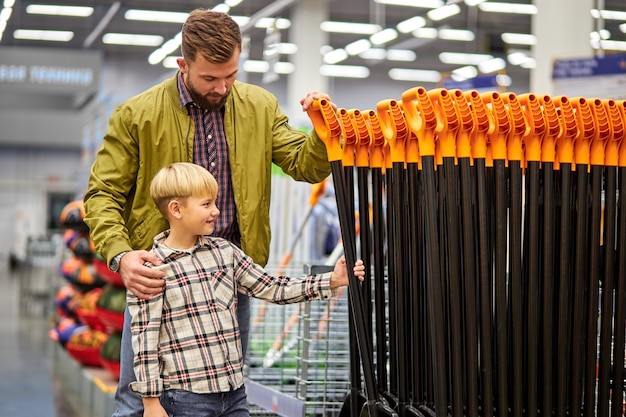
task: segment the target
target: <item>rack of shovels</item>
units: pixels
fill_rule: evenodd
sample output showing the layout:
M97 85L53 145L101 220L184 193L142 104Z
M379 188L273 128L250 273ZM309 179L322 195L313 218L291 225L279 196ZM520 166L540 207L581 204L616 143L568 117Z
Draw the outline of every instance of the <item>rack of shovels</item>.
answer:
M344 248L349 272L356 259L364 259L372 271L364 283L349 277L350 333L353 337L352 386L341 413L345 416L514 416L624 416L624 359L626 304L626 205L622 196L626 196L626 102L610 99L436 89L417 87L405 91L399 99L382 100L375 110L335 109L328 100L318 99L308 111L316 132L326 145L335 187Z

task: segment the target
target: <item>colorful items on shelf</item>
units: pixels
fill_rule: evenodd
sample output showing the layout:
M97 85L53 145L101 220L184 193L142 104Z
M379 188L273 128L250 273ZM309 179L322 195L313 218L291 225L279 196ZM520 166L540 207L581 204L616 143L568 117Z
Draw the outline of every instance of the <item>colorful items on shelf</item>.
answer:
M109 337L109 335L103 331L94 329L87 326L83 326L73 332L65 346L68 353L71 357L84 366L98 367L102 366L100 358L100 350Z
M115 378L119 380L120 374L120 361L121 339L121 332L111 332L107 340L103 345L100 351L100 358L103 368L110 372Z
M126 306L126 289L112 284L106 284L103 288L102 294L99 298L96 304L96 311L102 323L111 331L122 331L124 320L124 313Z

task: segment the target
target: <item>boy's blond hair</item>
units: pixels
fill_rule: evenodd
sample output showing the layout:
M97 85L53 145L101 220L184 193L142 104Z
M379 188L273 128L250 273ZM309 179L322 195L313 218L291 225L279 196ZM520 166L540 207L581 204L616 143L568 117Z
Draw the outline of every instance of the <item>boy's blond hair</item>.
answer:
M208 170L196 164L185 162L173 163L161 168L153 178L150 187L150 194L157 207L163 216L168 218L168 206L171 201L179 199L182 200L189 197L207 197L212 199L216 198L218 190L218 185L216 180Z

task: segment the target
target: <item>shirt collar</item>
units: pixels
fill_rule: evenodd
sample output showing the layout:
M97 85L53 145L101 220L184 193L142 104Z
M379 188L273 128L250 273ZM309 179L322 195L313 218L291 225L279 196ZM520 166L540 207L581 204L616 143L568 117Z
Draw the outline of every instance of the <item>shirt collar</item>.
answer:
M181 107L186 107L191 104L193 104L193 101L189 92L184 82L183 75L182 71L178 71L177 78L177 82Z
M194 246L188 249L182 250L171 248L163 243L169 235L169 229L158 234L154 239L154 248L159 257L165 262L179 258L183 256L195 253L199 249L204 246L208 246L210 241L209 237L205 236L199 236Z

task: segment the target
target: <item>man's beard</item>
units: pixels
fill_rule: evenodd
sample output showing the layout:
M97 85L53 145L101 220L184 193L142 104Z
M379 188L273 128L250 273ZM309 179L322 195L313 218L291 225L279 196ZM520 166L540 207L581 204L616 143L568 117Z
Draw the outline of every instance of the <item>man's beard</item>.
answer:
M226 102L230 92L230 88L223 96L213 95L213 97L220 97L220 101L212 101L207 98L207 96L204 96L199 93L190 82L189 77L187 77L187 87L194 103L201 108L210 111L218 110L222 108Z

